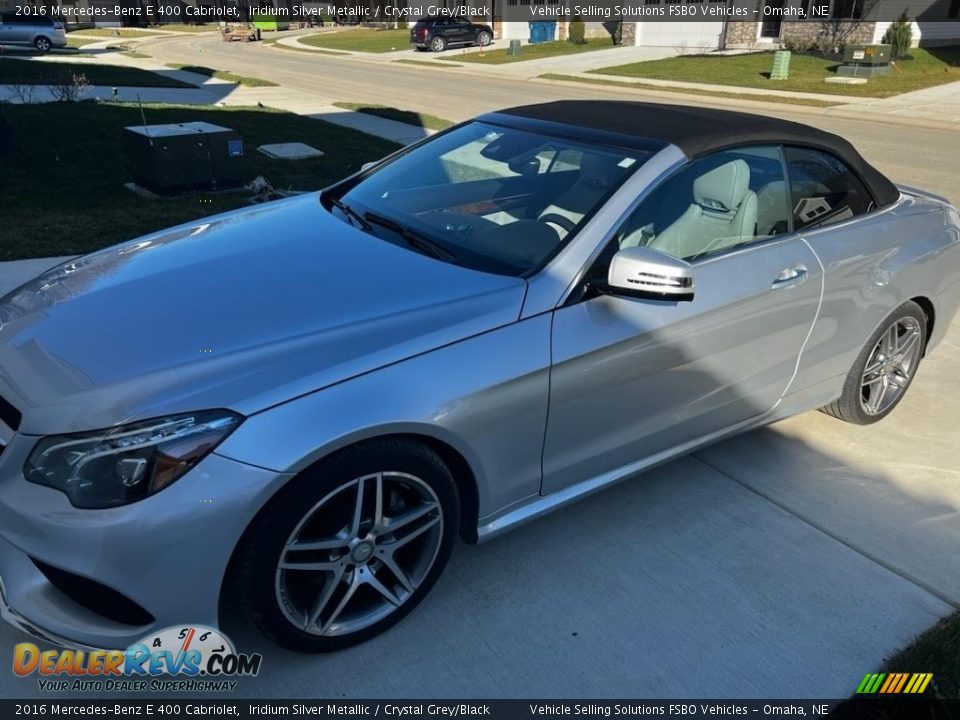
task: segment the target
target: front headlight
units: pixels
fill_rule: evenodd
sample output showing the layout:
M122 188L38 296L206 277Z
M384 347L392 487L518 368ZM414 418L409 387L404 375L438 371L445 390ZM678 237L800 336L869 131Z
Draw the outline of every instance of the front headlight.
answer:
M79 508L106 508L132 503L156 493L180 478L210 452L240 424L242 417L227 410L211 410L154 419L98 431L47 437L37 444L25 464L24 473L28 481L60 490L67 495L72 505Z

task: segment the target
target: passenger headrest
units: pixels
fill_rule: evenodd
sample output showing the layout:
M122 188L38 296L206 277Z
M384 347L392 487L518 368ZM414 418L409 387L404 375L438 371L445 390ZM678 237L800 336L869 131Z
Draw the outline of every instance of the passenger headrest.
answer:
M748 164L743 159L737 159L720 166L696 179L693 184L693 191L695 202L707 209L722 212L736 210L743 201L749 189L750 173Z

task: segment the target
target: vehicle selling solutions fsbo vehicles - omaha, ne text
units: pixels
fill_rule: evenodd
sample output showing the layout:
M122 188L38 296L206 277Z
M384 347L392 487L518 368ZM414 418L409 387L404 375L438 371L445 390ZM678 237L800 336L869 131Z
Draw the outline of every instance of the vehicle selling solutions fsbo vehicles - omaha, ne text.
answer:
M717 439L817 407L852 423L871 424L890 413L908 389L924 356L941 341L960 304L960 217L947 200L891 183L834 134L775 119L713 110L620 102L570 101L520 107L488 114L406 147L323 191L196 221L61 264L1 299L0 313L0 571L3 617L33 633L75 644L122 647L156 629L187 622L217 626L219 606L238 606L275 642L304 652L338 649L377 635L407 614L439 579L458 533L469 542L487 539L566 503Z

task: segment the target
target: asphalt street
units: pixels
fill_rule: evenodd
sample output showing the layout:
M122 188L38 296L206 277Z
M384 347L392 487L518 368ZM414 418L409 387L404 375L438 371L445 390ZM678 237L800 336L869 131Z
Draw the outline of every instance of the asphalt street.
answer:
M396 628L363 646L328 656L303 656L279 650L234 621L227 626L238 648L266 655L260 677L240 681L237 697L272 697L846 697L865 675L960 603L960 475L957 425L960 405L954 382L960 374L960 323L956 321L942 346L925 360L907 397L890 417L871 427L853 427L815 411L721 443L578 503L484 545L458 547L444 577L424 603ZM148 52L163 61L192 62L271 79L326 100L368 101L458 119L499 107L558 98L624 97L618 92L431 71L413 66L369 63L190 38L153 44ZM955 180L960 151L957 132L790 111L788 116L843 134L897 181L927 188L960 202ZM0 293L42 268L42 261L0 264ZM0 671L0 697L40 696L35 679L20 680ZM0 629L0 667L9 666L13 644L25 638L7 627Z

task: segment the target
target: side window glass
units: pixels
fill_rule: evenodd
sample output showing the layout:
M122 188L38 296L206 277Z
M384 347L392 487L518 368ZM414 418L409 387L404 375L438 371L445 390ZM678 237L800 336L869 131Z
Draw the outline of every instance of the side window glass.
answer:
M873 206L872 198L864 185L844 163L828 153L812 149L787 147L785 151L792 196L791 200L795 229L812 228L842 221L870 211Z
M695 161L660 185L637 208L621 229L616 238L620 248L645 245L682 259L692 260L788 232L790 206L779 148L771 146L756 146L720 152Z

